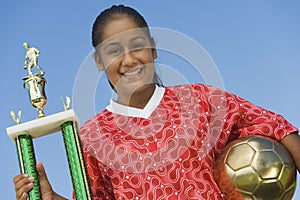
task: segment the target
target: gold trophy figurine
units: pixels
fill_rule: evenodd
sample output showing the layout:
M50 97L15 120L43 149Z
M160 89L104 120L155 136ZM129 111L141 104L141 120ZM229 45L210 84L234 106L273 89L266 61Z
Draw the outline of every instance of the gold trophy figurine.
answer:
M45 74L44 72L38 64L38 59L39 53L40 53L38 49L34 47L29 47L28 43L24 42L23 45L26 50L24 68L24 70L28 69L28 76L24 78L23 77L24 83L24 87L27 91L28 92L31 104L33 107L37 108L38 112L38 114L37 118L40 118L45 116L44 111L43 112L45 104L46 106L47 99L45 93L45 89L46 79L42 76ZM33 74L32 69L34 67L40 72L38 73L34 73Z

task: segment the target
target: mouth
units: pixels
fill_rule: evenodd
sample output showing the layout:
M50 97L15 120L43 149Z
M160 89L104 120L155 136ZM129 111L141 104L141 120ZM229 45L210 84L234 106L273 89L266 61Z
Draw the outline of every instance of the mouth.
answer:
M121 74L125 77L132 77L137 75L141 73L143 69L144 68L140 68L135 70L130 70L124 73Z

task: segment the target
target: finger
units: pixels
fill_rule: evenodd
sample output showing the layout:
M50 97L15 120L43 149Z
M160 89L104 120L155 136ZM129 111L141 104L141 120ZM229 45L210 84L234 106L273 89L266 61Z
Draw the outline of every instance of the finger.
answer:
M28 194L32 189L34 185L33 183L29 183L29 184L24 185L20 188L17 190L16 191L16 195L17 199L28 199L23 197L26 196L24 197L28 196Z
M17 174L19 175L15 176L13 180L14 184L15 184L25 177L29 175L26 174Z
M33 187L33 183L34 179L29 177L27 174L18 174L14 179L15 188L16 196L20 198L23 194L24 193L28 193Z
M28 195L27 193L23 193L21 197L20 196L19 200L27 200L29 196ZM18 199L18 198L17 197L17 199Z
M47 177L44 166L43 166L42 162L37 162L36 167L40 180L48 180Z
M37 165L36 165L39 176L40 187L42 195L43 194L48 194L52 193L52 186L51 186L49 181L48 180L43 164L41 162L37 162Z
M17 176L14 178L15 189L16 191L23 187L25 185L29 185L27 184L33 183L34 179L30 177L26 174L22 174Z

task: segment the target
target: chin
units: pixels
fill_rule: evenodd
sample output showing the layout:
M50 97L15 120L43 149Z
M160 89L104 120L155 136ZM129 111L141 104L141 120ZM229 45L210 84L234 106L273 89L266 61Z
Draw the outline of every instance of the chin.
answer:
M123 87L118 89L117 91L121 91L121 93L124 93L131 94L144 91L146 88L154 84L153 82L149 83L150 82L144 82L142 83L126 85L129 86L125 88Z

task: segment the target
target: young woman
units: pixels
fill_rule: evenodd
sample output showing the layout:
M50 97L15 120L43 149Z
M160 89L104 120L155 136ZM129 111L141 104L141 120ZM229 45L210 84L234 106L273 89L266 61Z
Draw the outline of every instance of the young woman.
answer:
M104 110L85 123L81 128L80 133L94 199L224 199L213 177L213 167L215 159L229 141L235 138L251 135L263 135L281 142L290 152L299 171L300 167L300 138L297 133L299 131L281 116L259 107L237 96L213 87L201 84L190 84L166 87L162 87L155 72L154 61L157 57L154 41L151 36L146 22L142 16L132 8L120 5L112 7L102 12L97 18L94 24L92 34L93 45L95 49L94 57L99 69L105 72L111 85L118 95ZM28 191L33 187L33 179L24 174L19 174L14 179L17 200L26 200ZM43 199L65 199L53 191L41 163L37 163Z

